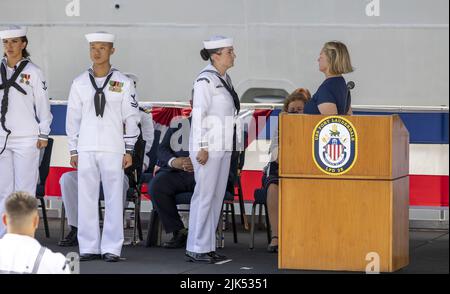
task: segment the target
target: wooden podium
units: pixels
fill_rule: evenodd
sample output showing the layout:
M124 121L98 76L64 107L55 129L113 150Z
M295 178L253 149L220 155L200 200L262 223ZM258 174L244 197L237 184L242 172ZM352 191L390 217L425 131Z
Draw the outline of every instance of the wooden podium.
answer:
M280 176L279 197L279 268L288 269L357 271L371 270L385 272L393 272L407 265L409 260L409 134L399 116L343 116L327 117L323 116L280 114L279 171ZM344 168L338 166L349 159ZM332 169L325 166L332 164Z

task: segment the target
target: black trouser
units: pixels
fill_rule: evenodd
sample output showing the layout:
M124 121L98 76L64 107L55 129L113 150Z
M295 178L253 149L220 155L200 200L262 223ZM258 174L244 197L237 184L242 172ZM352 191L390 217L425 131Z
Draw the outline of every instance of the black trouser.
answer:
M172 170L174 171L159 171L149 183L149 194L151 195L153 204L154 204L162 223L166 233L171 233L185 228L178 212L175 196L180 193L187 192L193 192L195 187L195 182L194 173Z

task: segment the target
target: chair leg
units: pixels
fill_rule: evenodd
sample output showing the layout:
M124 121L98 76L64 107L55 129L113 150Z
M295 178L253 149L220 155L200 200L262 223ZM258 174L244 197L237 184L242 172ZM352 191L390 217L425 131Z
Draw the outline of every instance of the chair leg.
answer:
M226 203L225 208L225 215L224 226L224 230L228 230L230 222L230 218L231 206L234 204Z
M139 214L138 229L138 231L139 237L141 241L144 240L143 236L143 232L142 227L141 218Z
M250 225L250 242L249 249L254 249L254 238L255 228L255 224L256 208L257 204L254 202L252 206L251 224Z
M140 197L141 197L140 193L136 192L135 197L133 202L134 206L134 217L133 236L132 242L134 246L135 245L142 241L142 231L140 223Z
M65 217L66 219L65 212L65 207L63 202L62 201L61 212L60 229L60 240L62 240L64 239L65 231Z
M262 207L263 209L262 205L259 205L259 209L258 220L258 226L261 230L262 222Z
M247 216L245 211L245 207L243 195L242 186L240 176L239 176L237 180L238 182L238 194L239 204L241 216L241 223L244 227L244 230L248 230L249 228L249 226Z
M137 200L135 206L135 228L137 225L139 240L141 241L143 240L143 236L141 220L140 214L141 208L141 194L139 193L138 197L140 198L138 199Z
M267 234L268 242L270 245L271 241L271 228L268 212L268 208L266 204L264 204L265 216L267 228Z
M138 244L140 240L138 240L138 234L137 230L138 230L136 222L137 221L136 218L137 205L138 204L134 203L134 221L133 230L132 245L134 245Z
M232 225L233 233L234 243L238 243L237 234L236 224L235 215L235 211L234 204L231 204L230 207L231 207L231 211Z
M223 216L222 223L222 227L223 231L226 231L228 229L229 219L229 215L228 215L230 211L229 204L226 204L224 210L223 210L221 215Z
M46 238L49 238L50 236L49 230L48 223L47 215L45 202L44 198L38 198L40 199L42 212L44 223L45 232Z
M222 209L220 216L218 228L218 238L219 244L216 244L216 247L219 248L224 248L224 231L223 231L225 223L224 213L226 213L227 212Z

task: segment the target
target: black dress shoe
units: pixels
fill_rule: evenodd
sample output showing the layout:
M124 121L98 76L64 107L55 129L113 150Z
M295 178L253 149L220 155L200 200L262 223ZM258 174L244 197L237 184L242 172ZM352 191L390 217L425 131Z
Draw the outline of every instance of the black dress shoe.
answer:
M80 255L80 259L78 260L83 261L88 261L101 259L101 255L99 254L92 254L86 253L88 254L82 254Z
M115 255L115 254L110 253L107 253L103 254L103 260L106 262L118 262L120 260L120 256Z
M197 263L210 264L214 263L215 261L212 257L207 254L209 253L196 253L188 251L186 251L186 254L185 254L187 258L186 261Z
M208 256L209 256L214 259L215 262L218 262L223 261L229 259L226 256L222 255L219 254L214 251L210 252L209 251Z
M181 230L174 234L174 235L170 241L163 243L162 247L169 249L183 248L186 247L187 235L187 230Z
M278 251L278 245L268 245L267 250L267 252L272 253L277 253Z
M77 228L73 226L71 230L65 238L58 243L58 246L65 247L69 247L76 246L78 245L77 232Z
M267 248L267 252L272 253L277 253L278 251L278 245L273 245L269 244ZM278 238L277 236L273 236L271 239L271 240L275 239L279 239Z

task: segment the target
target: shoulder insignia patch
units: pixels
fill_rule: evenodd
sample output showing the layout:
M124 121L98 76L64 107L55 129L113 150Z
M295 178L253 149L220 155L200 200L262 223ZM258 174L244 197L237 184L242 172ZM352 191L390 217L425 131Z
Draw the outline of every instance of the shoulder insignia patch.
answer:
M136 96L136 94L132 94L131 97L133 101L131 102L131 106L134 108L138 108L139 104L138 106L138 103L135 98Z
M210 80L206 78L199 78L199 80L198 78L196 82L205 81L208 83L210 83Z

